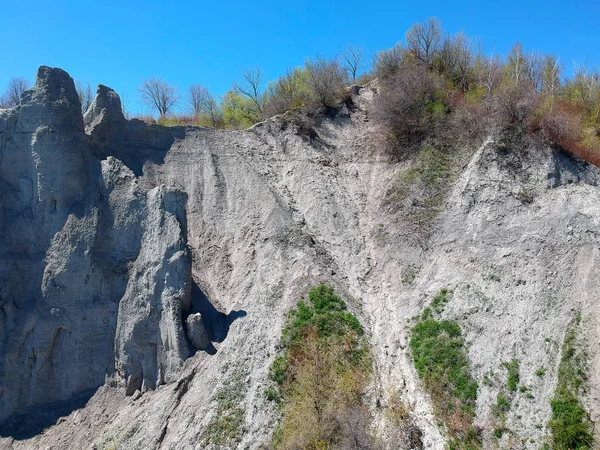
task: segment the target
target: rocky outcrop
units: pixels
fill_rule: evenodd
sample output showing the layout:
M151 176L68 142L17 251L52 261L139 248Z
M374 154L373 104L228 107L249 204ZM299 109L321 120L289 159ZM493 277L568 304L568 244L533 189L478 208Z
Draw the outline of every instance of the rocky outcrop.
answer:
M0 165L0 223L0 283L3 287L0 296L0 305L3 312L0 346L0 420L29 405L66 399L78 392L102 384L104 380L103 372L111 365L111 344L104 339L110 336L110 330L101 317L110 313L109 300L103 297L95 274L93 250L99 216L97 202L101 181L100 163L86 146L79 101L72 79L62 70L40 67L34 88L24 94L21 106L10 111L1 132Z
M185 323L186 333L189 343L198 350L204 350L208 349L210 342L208 334L202 318L202 313L193 313L188 316Z
M188 357L188 346L184 332L182 314L191 308L191 255L187 247L185 217L185 207L186 197L184 193L159 186L149 191L147 195L148 216L139 255L132 267L130 279L125 294L119 303L119 318L115 341L116 355L116 374L125 381L127 395L131 395L137 390L144 392L166 382L175 381L183 361Z
M100 85L96 98L85 116L86 135L79 100L72 79L63 70L40 67L34 88L24 94L22 106L0 113L0 310L0 422L35 405L67 400L79 393L95 389L114 376L129 386L142 389L173 380L189 352L182 323L182 310L190 309L191 259L187 246L185 193L163 187L140 188L132 171L114 157L98 160L98 148L111 148L125 132L119 97L109 88ZM136 307L146 304L145 314Z

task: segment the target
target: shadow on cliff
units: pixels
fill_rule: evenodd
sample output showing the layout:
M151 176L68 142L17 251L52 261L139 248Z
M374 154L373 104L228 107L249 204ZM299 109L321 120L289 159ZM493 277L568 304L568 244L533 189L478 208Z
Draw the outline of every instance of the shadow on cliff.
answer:
M170 127L154 124L147 124L137 119L117 121L117 125L111 124L92 132L88 137L88 145L97 158L103 160L109 156L113 156L122 161L138 177L143 175L143 167L146 162L162 165L168 152L176 141L184 139L186 132L185 127L177 126Z
M209 300L208 298L195 282L192 283L192 308L190 313L200 313L202 316L202 321L205 327L211 343L210 347L206 351L210 354L215 354L217 350L212 343L217 342L223 342L228 335L231 324L237 319L247 315L245 310L232 311L228 314L218 311Z
M0 437L10 437L16 440L22 440L29 439L41 434L44 430L58 423L61 418L67 416L76 410L84 407L97 390L95 389L89 389L78 394L71 399L45 404L36 405L28 408L25 412L18 414L14 414L7 419L4 423L0 424Z

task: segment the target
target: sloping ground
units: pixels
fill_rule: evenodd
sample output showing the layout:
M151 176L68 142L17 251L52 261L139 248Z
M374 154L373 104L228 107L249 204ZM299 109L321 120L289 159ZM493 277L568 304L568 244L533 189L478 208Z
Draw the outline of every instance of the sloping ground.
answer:
M375 381L368 397L382 435L386 435L385 411L394 391L412 408L413 421L423 432L424 448L444 448L445 440L414 368L407 343L412 317L420 313L442 287L454 290L442 316L458 320L464 330L473 374L479 384L477 425L483 428L485 449L494 445L496 395L506 389L507 375L502 362L518 361L520 381L528 390L511 393L502 444L538 448L546 435L564 332L580 311L588 354L590 392L584 401L595 422L600 414L598 259L600 223L599 171L556 151L524 149L501 138L491 138L471 155L453 183L448 182L446 198L436 219L420 228L408 227L404 210L390 205L388 193L394 190L405 164L392 163L377 151L381 132L368 118L374 91L363 87L350 110L346 106L333 117L323 118L313 134L306 135L286 116L271 119L246 131L230 132L194 127L170 129L123 122L110 108L107 90L97 101L98 111L86 119L87 135L80 138L91 167L95 167L102 194L82 214L68 209L48 234L46 247L20 259L37 263L49 282L68 272L63 294L30 293L33 311L51 309L56 301L71 316L82 308L80 289L97 293L111 308L85 312L99 321L110 317L102 333L86 326L78 327L80 339L65 342L59 350L66 363L53 377L70 377L68 359L85 344L101 354L102 364L85 368L89 381L61 396L37 399L35 392L10 413L34 404L33 413L0 433L1 448L207 448L226 427L219 419L224 391L237 393L232 400L244 419L236 423L239 448L255 448L268 443L277 417L276 407L264 397L268 368L276 354L286 312L312 286L324 282L333 285L363 322L375 353ZM108 381L80 408L35 437L21 431L35 422L46 401L64 400L76 392L98 386ZM177 318L200 311L213 345L205 351L183 345ZM17 139L5 132L2 143L2 183L19 186L5 175L8 141ZM0 395L8 396L7 368L0 372ZM15 252L6 252L0 274L7 274ZM1 300L17 293L25 281L11 277L13 288ZM51 390L55 379L38 379L37 390ZM4 211L15 201L2 189ZM60 126L57 133L68 140L75 132ZM47 146L59 154L64 145L60 140ZM86 253L85 236L98 251ZM147 308L149 314L134 319L139 308ZM103 273L88 287L90 273ZM58 360L51 345L47 361ZM61 233L72 240L70 247L60 240ZM158 305L144 303L156 297L163 299ZM534 373L541 367L548 369L542 378ZM72 336L71 324L58 324ZM13 324L3 305L4 322ZM8 325L2 325L3 339L7 339ZM24 137L19 149L30 148ZM185 195L185 212L178 206ZM170 198L159 202L160 192Z

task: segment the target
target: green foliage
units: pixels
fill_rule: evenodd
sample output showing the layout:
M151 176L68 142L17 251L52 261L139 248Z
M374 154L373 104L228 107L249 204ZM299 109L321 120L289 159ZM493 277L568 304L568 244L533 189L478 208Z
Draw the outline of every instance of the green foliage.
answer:
M342 299L335 294L332 287L325 285L320 285L310 290L308 294L310 305L302 300L298 302L297 309L290 312L288 323L283 331L283 337L284 345L289 347L300 339L303 329L309 327L315 327L320 337L336 336L340 337L352 332L359 336L363 334L362 328L356 317L346 310L346 306Z
M554 397L551 401L552 417L548 425L552 433L552 441L553 449L558 450L576 449L585 450L593 448L593 425L587 413L583 408L577 397L582 388L585 377L584 356L576 347L576 329L577 322L571 325L566 333L562 349L561 361L559 365L557 386Z
M440 314L449 300L448 296L454 292L445 288L442 288L432 301L431 306L432 310L437 314Z
M510 402L503 394L499 393L497 395L497 400L495 410L495 415L500 416L504 414L510 410Z
M469 373L469 365L459 323L446 320L440 321L433 319L431 311L440 310L447 301L448 290L442 290L434 299L428 313L424 312L421 319L412 329L410 344L416 369L431 395L435 413L447 425L451 439L451 448L462 449L481 447L480 437L471 424L475 414L474 410L478 386Z
M286 373L288 367L288 363L286 355L278 355L275 359L271 366L269 370L269 378L273 381L280 385L282 384L285 379Z
M259 121L259 116L256 110L256 106L253 100L245 96L234 90L228 90L222 98L222 117L224 121L225 128L238 129L244 129L248 128Z
M244 381L244 374L240 371L235 371L231 376L227 378L214 397L217 407L215 415L209 423L201 436L201 445L204 447L213 446L219 448L236 448L240 441L245 430L244 425L244 410L242 406L246 393L246 387Z
M425 142L421 147L416 167L401 171L393 186L387 194L387 201L405 212L402 219L406 226L406 233L411 239L415 239L421 246L425 245L431 230L431 224L442 206L450 184L453 178L455 165L453 159L447 152Z
M321 285L308 291L308 300L298 301L297 308L289 312L287 323L282 334L283 354L277 357L270 369L269 377L278 384L266 391L267 398L281 402L283 418L273 437L273 446L287 448L294 443L302 448L328 448L349 433L344 427L349 423L344 417L348 415L360 419L357 426L368 428L362 409L362 393L370 377L371 363L369 352L363 337L363 330L355 316L346 310L346 303L335 294L331 286Z
M506 368L508 373L507 382L507 386L509 390L513 392L517 390L517 386L519 381L519 364L518 360L514 359L509 363L504 363L504 367Z
M267 399L267 400L276 402L280 402L280 396L278 391L273 387L268 387L264 392Z
M263 101L263 117L267 118L293 109L306 107L310 103L311 93L310 75L305 68L296 68L287 71L285 75L273 82L269 83Z
M537 377L544 377L546 373L547 369L543 367L541 367L537 369L535 373Z

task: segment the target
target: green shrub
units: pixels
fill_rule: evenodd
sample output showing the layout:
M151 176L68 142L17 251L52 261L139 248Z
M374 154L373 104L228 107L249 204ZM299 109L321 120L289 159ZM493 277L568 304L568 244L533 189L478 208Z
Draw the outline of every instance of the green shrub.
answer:
M459 324L454 321L445 320L439 321L431 318L431 311L442 307L446 302L449 291L443 289L434 299L428 313L425 310L420 320L412 329L410 344L415 367L430 394L436 416L447 425L450 436L450 448L461 449L471 449L480 448L481 444L479 435L472 425L478 385L469 374L469 363Z
M510 402L503 394L499 393L497 394L496 411L496 415L499 416L503 414L504 414L510 410Z
M537 369L535 373L537 377L543 377L546 373L547 368L541 367Z
M514 359L509 363L505 363L504 365L508 372L507 385L508 389L513 392L517 390L517 386L519 381L519 365L518 360Z
M553 448L559 450L575 449L580 450L585 450L593 448L593 423L589 420L589 416L580 403L577 396L582 387L585 374L583 356L576 346L576 336L575 331L579 320L576 320L569 328L566 334L562 349L561 361L559 365L557 386L554 396L551 401L552 417L547 427L552 431Z
M339 443L357 431L361 435L368 436L368 421L362 403L363 392L371 374L371 362L367 345L363 337L363 331L356 317L346 310L346 305L330 286L320 285L308 291L308 301L303 300L289 313L287 323L282 333L283 353L274 360L269 372L270 378L277 383L279 390L267 389L266 395L281 402L282 408L282 421L274 434L272 443L275 448L295 445L299 448L329 448L335 443ZM359 431L346 429L350 424Z

